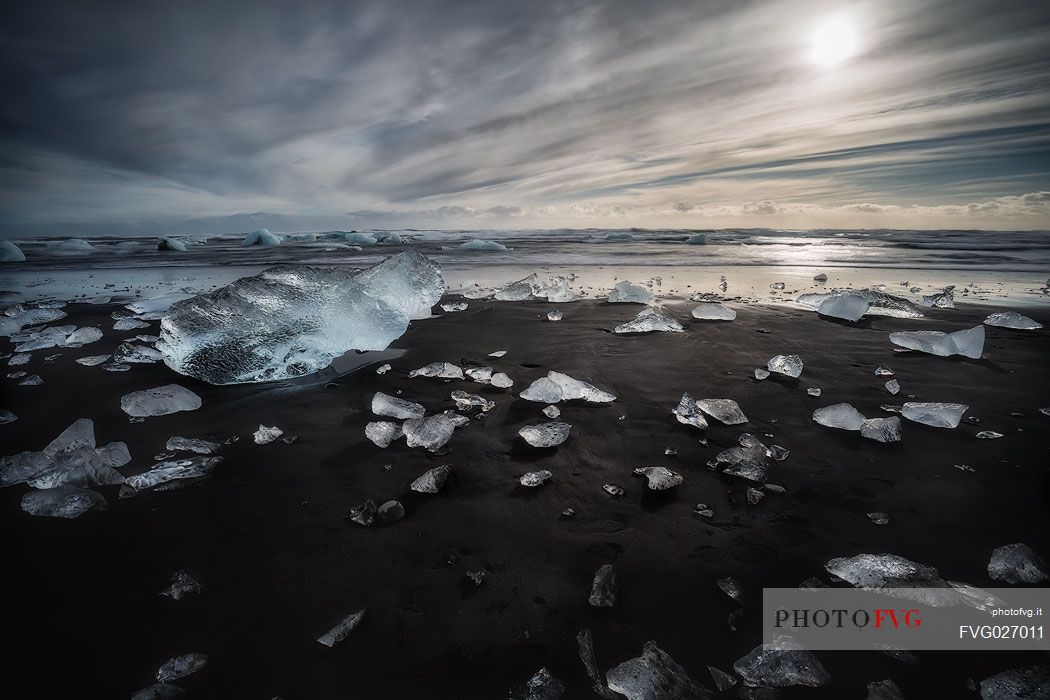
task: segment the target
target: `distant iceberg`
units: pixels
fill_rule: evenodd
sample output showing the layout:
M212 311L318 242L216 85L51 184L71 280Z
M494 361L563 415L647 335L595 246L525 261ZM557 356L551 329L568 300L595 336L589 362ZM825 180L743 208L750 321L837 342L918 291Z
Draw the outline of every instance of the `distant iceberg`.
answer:
M316 268L300 265L274 267L215 290L174 304L162 320L159 348L167 365L177 372L216 385L280 380L307 375L327 367L333 359L351 350L382 350L406 331L410 320L427 318L445 290L439 266L416 252L403 252L361 272L349 267Z
M281 239L265 228L261 228L246 235L242 242L242 246L248 247L257 245L270 246L277 246L281 244Z
M634 236L625 232L614 232L606 235L604 240L611 242L627 242L636 240Z
M377 244L378 240L376 237L363 233L354 231L343 234L347 242L354 245L373 245Z
M13 242L4 240L0 240L0 262L22 262L26 261L26 257L19 247Z
M459 248L463 250L484 251L507 251L506 246L491 240L477 239L473 239L460 245Z
M157 238L157 251L170 251L185 252L187 249L186 243L179 239L162 236Z
M707 239L706 234L697 234L688 238L685 242L687 244L698 245L702 245L707 243Z

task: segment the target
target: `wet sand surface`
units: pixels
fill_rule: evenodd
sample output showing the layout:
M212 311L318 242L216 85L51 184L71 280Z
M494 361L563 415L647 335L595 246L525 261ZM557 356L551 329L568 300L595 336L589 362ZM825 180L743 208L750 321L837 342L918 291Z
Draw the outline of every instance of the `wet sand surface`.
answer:
M697 680L713 688L706 665L726 669L760 642L761 588L795 586L812 575L831 583L822 565L832 557L891 552L938 568L944 578L994 588L985 568L993 548L1016 541L1050 555L1048 418L1037 410L1050 404L1050 334L990 328L982 361L893 352L887 333L907 329L957 330L977 325L990 309L971 306L929 312L930 320L875 318L851 325L822 319L810 312L745 304L729 324L688 320L689 305L671 306L687 333L617 336L611 328L634 317L641 307L589 301L561 304L470 301L468 311L416 322L393 347L406 350L381 377L369 366L338 379L215 388L174 374L162 364L136 365L123 374L77 365L74 358L111 352L121 340L158 329L113 332L110 306L69 305L67 323L101 326L104 339L80 349L38 350L24 369L45 379L42 386L22 387L5 378L3 402L20 420L0 428L5 454L40 449L77 418L94 418L98 443L125 440L133 457L124 475L148 469L171 435L221 440L238 434L211 480L191 488L118 500L115 487L102 487L110 508L71 520L30 517L18 508L26 485L0 489L0 514L7 552L2 592L8 636L7 669L37 687L34 697L125 697L152 682L156 668L175 655L200 651L210 656L208 668L179 682L192 698L501 697L544 665L567 685L567 698L595 697L577 653L576 633L590 627L603 670L639 654L644 641L654 640ZM863 697L865 683L891 677L908 697L975 697L965 684L1009 668L1045 662L1045 655L1010 652L918 652L919 664L906 665L878 652L815 652L833 678L824 688L787 689L784 697ZM381 450L363 436L375 390L421 403L431 412L455 408L448 395L457 388L495 400L495 409L458 431L438 456L400 442ZM981 423L943 431L903 420L903 442L884 444L816 425L810 417L816 407L848 401L869 417L888 416L878 406L912 398L965 403ZM573 425L569 441L555 449L531 449L515 435L522 426L546 421L542 405L517 398L517 393L553 369L617 394L613 404L563 403L561 419ZM750 482L712 472L705 464L747 431L792 453L770 469L769 481L787 489L750 507L743 496ZM118 404L122 394L175 382L201 395L202 409L130 423ZM735 399L751 420L740 427L711 422L704 447L700 432L670 415L683 393ZM409 370L436 361L492 366L516 381L508 391L466 381L406 377ZM364 528L344 518L352 506L400 498L408 515L392 526ZM614 563L620 588L616 607L596 610L586 603L594 573L604 563ZM654 494L631 469L659 464L684 474L685 483L668 493ZM773 354L799 353L807 364L800 379L752 377ZM346 644L329 650L314 640L341 619L361 608L369 612ZM454 470L442 493L425 497L407 488L423 471L444 463ZM204 593L177 601L157 595L180 567L203 583ZM714 582L729 575L741 582L750 604L732 632L727 618L738 607ZM262 423L298 436L295 444L254 445L250 434ZM538 490L519 487L517 477L536 468L553 471L552 480ZM902 393L891 398L873 369L884 362L895 371ZM890 514L890 524L878 527L865 516L874 510ZM710 520L693 514L698 501L714 507ZM981 428L1004 433L1000 440L978 440ZM627 493L614 499L601 487L618 483ZM479 587L464 576L479 569L488 573ZM1024 312L1047 325L1046 306ZM564 321L548 322L544 313L563 309Z

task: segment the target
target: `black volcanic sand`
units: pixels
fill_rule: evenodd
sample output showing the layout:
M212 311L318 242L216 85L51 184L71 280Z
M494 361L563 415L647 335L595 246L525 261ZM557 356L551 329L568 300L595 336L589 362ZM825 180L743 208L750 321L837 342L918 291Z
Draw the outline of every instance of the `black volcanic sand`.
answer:
M307 381L216 388L176 375L161 364L135 366L125 374L76 365L74 358L112 351L120 340L158 329L114 333L108 307L70 305L68 323L102 326L106 338L85 348L36 351L26 370L44 377L43 386L21 387L6 379L3 402L20 420L0 428L6 454L42 447L78 417L94 418L98 442L126 441L134 458L124 474L146 470L170 435L239 439L212 480L193 488L118 500L115 488L103 488L111 508L72 520L30 517L18 508L25 485L0 491L6 555L2 585L9 675L34 682L34 697L129 697L171 656L197 651L210 655L208 669L179 683L197 698L501 697L544 665L567 684L569 698L595 697L577 653L576 633L591 627L603 669L634 656L650 638L709 687L708 663L725 670L760 642L761 588L794 586L812 575L830 581L822 566L831 557L890 552L937 567L945 578L992 588L985 566L994 547L1020 540L1050 558L1047 474L1050 419L1037 411L1050 403L1050 334L990 328L982 361L893 352L886 334L901 329L959 330L979 323L989 309L934 310L927 321L876 318L853 325L781 308L742 306L734 323L686 321L687 333L624 337L610 331L641 308L591 301L563 304L470 302L469 310L415 323L394 346L407 351L384 377L367 367L330 383ZM823 689L788 689L785 697L862 697L867 682L891 677L908 697L974 697L965 684L1005 669L1046 661L1038 652L918 652L919 664L907 665L875 652L816 652L833 677ZM498 403L491 413L456 432L443 456L397 444L380 450L362 436L377 389L423 403L431 412L449 409L454 389L483 394ZM845 400L873 418L882 403L902 403L913 395L918 400L968 403L981 425L939 430L904 421L902 443L885 445L814 424L812 409ZM549 370L562 371L618 395L612 405L562 404L562 419L573 425L571 438L557 449L532 450L515 437L521 426L545 421L541 405L516 398L516 393ZM752 507L743 499L748 482L711 472L705 464L746 430L791 450L791 457L771 468L770 481L787 489ZM130 423L118 406L121 394L176 381L203 396L201 410ZM669 413L683 393L737 399L751 422L731 428L712 421L706 447ZM407 377L407 371L433 361L492 365L516 380L510 391L467 382ZM363 528L344 517L365 499L402 499L408 516L390 527ZM595 609L586 604L593 574L604 563L615 564L621 596L613 609ZM752 370L780 353L799 353L807 363L801 379L754 380ZM662 464L685 475L685 483L665 496L649 493L633 467ZM368 615L346 644L329 650L314 640L343 617L363 607ZM426 497L408 491L409 483L427 469L448 462L455 471L442 494ZM178 567L202 581L204 593L177 602L158 595ZM714 583L727 575L739 580L753 605L731 632L727 619L737 607ZM259 424L279 426L299 441L256 446L250 436ZM519 487L517 476L543 467L554 472L551 482L536 490ZM903 387L899 397L889 396L873 369L889 363ZM877 527L865 515L875 510L889 513L891 524ZM611 498L601 487L610 481L626 488L623 498ZM465 571L488 572L480 588L465 580ZM710 521L693 514L699 501L716 510ZM998 430L1003 440L976 440L978 429ZM560 323L543 318L555 306L566 314ZM1042 308L1025 312L1050 324L1050 312ZM805 394L809 385L823 388L820 399Z

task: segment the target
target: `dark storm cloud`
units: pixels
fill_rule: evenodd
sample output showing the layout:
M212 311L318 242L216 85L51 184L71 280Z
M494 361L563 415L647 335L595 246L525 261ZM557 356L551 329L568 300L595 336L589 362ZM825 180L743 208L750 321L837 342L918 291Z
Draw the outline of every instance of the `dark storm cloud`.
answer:
M559 212L679 211L675 203L698 202L725 212L749 202L781 200L831 206L860 201L889 206L976 201L1045 190L1047 166L1029 154L1050 152L1050 11L1045 4L1010 0L851 2L719 1L497 2L493 0L324 2L81 2L5 5L0 25L3 95L0 105L0 227L7 233L64 222L74 227L217 226L259 218L246 212L271 212L285 222L338 222L343 212L383 212L384 221L450 216L543 220ZM862 43L856 59L835 71L817 72L806 61L807 39L816 17L833 12L851 13Z

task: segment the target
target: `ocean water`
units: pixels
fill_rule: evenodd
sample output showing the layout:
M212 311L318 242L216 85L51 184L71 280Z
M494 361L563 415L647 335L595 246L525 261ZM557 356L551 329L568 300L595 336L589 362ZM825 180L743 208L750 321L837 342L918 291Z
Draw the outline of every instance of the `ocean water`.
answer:
M884 285L888 292L915 299L949 285L956 285L973 300L1010 305L1050 303L1046 287L1050 272L1050 231L772 230L586 230L452 231L397 230L404 243L351 246L341 232L282 233L283 245L242 247L242 235L176 236L189 244L186 252L158 252L155 237L98 237L87 239L39 238L16 241L28 258L26 263L5 263L0 271L0 289L41 297L73 298L111 293L118 298L148 296L174 290L203 291L279 263L369 265L404 249L416 249L440 263L451 291L504 284L538 270L577 276L574 284L589 296L598 296L620 279L652 283L661 294L686 296L695 291L718 291L724 275L729 295L760 301L789 301L794 291L809 291L818 272L828 274L827 288ZM503 251L470 251L458 247L473 239L492 240L508 248ZM776 282L785 282L784 293L769 289ZM687 243L699 235L704 243Z

